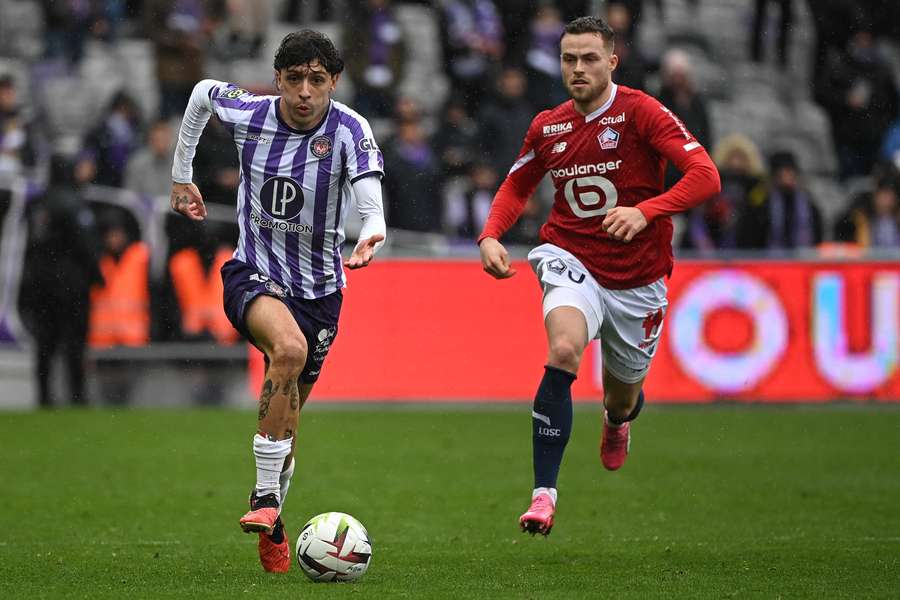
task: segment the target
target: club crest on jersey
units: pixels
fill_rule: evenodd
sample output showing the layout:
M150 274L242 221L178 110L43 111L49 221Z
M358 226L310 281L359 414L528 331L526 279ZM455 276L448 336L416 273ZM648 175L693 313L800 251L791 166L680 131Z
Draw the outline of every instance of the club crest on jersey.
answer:
M331 139L328 136L322 135L311 140L310 145L311 151L313 155L320 159L325 158L331 155L333 144Z
M620 134L615 130L610 127L606 127L598 136L598 140L601 148L605 150L614 149L617 147L619 140Z
M543 137L549 137L572 132L573 128L572 122L568 122L564 123L559 123L543 126Z

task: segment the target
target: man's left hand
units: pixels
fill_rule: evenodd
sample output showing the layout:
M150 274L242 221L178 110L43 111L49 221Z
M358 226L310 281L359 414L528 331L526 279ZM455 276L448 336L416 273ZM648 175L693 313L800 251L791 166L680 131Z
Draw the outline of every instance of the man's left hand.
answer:
M648 223L642 212L636 207L614 207L608 211L602 225L603 228L612 238L628 243L639 233L647 227Z
M365 240L360 240L356 246L350 258L344 262L344 266L350 269L357 269L367 266L373 258L376 244L384 240L384 236L380 234L376 234Z

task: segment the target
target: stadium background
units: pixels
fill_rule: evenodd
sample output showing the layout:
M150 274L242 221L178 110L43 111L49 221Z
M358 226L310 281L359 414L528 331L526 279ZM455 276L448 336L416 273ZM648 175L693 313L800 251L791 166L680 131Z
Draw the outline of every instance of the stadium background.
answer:
M560 100L553 54L560 27L570 17L590 11L607 14L620 33L617 81L646 89L670 103L717 159L725 182L723 195L676 223L677 262L664 343L647 386L654 401L898 399L898 240L897 165L900 161L897 85L900 62L897 8L892 2L688 2L268 2L36 2L4 0L0 4L0 70L5 91L2 179L2 347L5 408L34 405L28 307L18 300L29 244L28 214L47 186L50 156L64 153L94 165L81 193L94 224L77 232L105 258L106 286L92 289L86 397L94 404L219 404L251 406L254 395L245 384L248 349L221 319L217 269L237 237L232 210L237 165L234 151L220 129L211 126L200 146L196 174L211 206L209 222L196 227L168 212L168 163L186 93L199 76L229 80L260 93L271 91L271 57L282 35L302 25L326 30L343 49L349 64L336 95L371 118L390 173L385 182L389 243L371 269L351 276L342 330L316 395L321 400L526 400L543 357L535 287L527 275L497 285L479 274L472 238L534 112ZM779 169L786 164L800 174L799 194L810 201L812 215L781 241L753 232L769 228ZM552 200L544 184L509 238L516 256L523 256ZM590 359L578 384L578 400L598 399L598 365ZM395 369L428 357L417 377L396 377ZM61 403L67 394L60 364L53 384ZM888 208L876 213L874 197L887 197ZM250 355L251 384L257 358ZM363 364L358 378L345 376Z
M497 0L374 1L219 0L0 0L0 410L0 566L0 597L233 597L241 594L346 597L592 598L723 597L895 598L900 587L900 428L898 360L900 261L896 172L900 145L900 5L894 1L630 0L626 2ZM271 92L271 58L282 35L304 25L329 33L349 62L336 95L370 118L386 160L385 196L390 241L369 268L350 274L340 334L300 425L297 474L284 514L290 535L315 513L341 509L361 519L374 539L373 565L358 586L299 586L300 573L274 578L259 570L254 539L236 531L254 464L249 448L260 364L222 319L217 269L236 237L233 210L236 164L232 143L212 122L194 163L211 217L198 227L169 212L171 145L186 92L202 76L228 80L258 92ZM586 12L608 14L620 35L618 80L661 96L710 150L723 174L724 193L676 222L676 270L669 283L671 309L647 386L649 405L635 425L630 462L615 475L602 471L596 451L602 422L597 354L590 348L575 386L576 418L560 479L561 501L552 536L528 540L515 527L531 486L530 403L545 355L537 288L522 261L550 204L549 188L542 185L508 242L521 273L500 283L482 274L472 238L534 112L557 101L556 42L563 22ZM48 330L35 306L64 317L53 334L67 332L90 304L86 410L74 407L60 351L51 380L56 410L37 410L34 332ZM60 227L45 224L52 157L76 160L83 187L66 187L71 218ZM87 291L81 258L74 248L101 256L105 286ZM793 221L770 219L793 196ZM56 260L35 260L58 234Z

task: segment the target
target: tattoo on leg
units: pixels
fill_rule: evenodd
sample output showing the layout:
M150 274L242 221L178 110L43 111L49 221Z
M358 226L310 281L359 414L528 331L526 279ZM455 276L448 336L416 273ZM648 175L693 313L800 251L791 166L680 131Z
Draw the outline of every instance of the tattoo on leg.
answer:
M292 410L298 410L300 407L300 402L299 389L295 381L291 386L289 392L290 401L290 405Z
M267 379L264 384L260 399L259 413L258 420L262 420L268 415L269 407L272 397L278 392L278 385L274 383L269 379Z
M293 437L294 433L292 429L287 429L285 432L285 439L292 437Z

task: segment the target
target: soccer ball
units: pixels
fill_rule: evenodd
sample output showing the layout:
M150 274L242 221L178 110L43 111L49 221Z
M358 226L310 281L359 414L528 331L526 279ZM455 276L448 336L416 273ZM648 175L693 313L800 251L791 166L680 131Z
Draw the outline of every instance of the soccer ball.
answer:
M353 581L359 579L367 570L372 552L368 534L364 526L355 518L347 514L339 512L327 512L314 517L305 524L298 537L296 547L297 560L304 573L313 581Z

